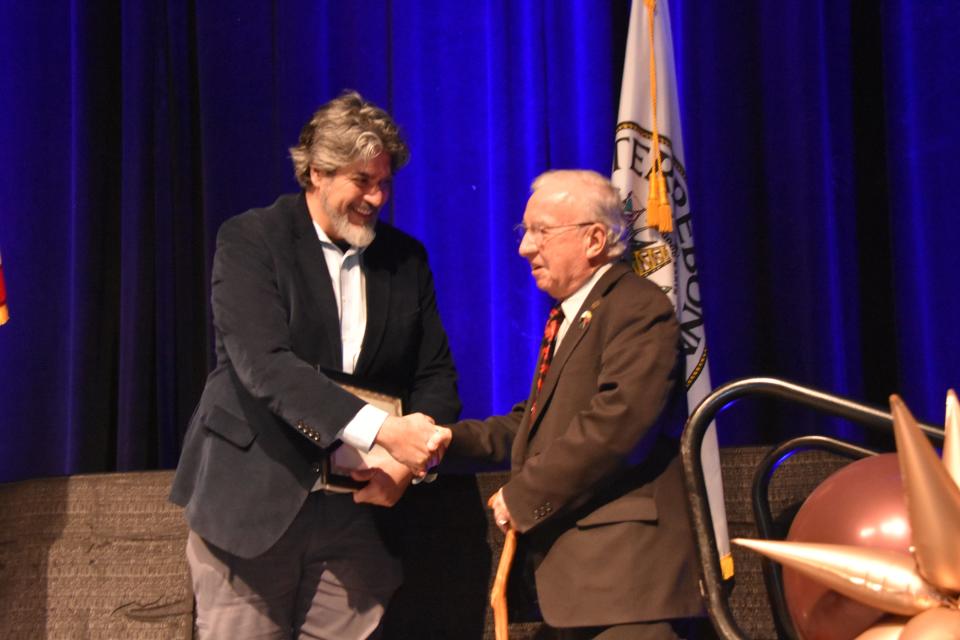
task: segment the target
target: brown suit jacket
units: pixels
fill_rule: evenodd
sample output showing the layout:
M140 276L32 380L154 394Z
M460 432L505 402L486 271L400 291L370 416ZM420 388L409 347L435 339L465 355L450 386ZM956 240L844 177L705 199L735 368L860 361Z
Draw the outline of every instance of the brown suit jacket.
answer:
M450 453L493 460L504 459L511 444L512 477L502 490L524 547L533 556L538 599L544 619L554 627L595 626L701 615L702 607L697 586L693 540L687 515L676 441L657 421L677 380L679 329L671 303L656 285L635 275L626 264L616 263L594 286L556 352L539 397L537 415L531 424L528 408L533 395L507 415L456 423Z

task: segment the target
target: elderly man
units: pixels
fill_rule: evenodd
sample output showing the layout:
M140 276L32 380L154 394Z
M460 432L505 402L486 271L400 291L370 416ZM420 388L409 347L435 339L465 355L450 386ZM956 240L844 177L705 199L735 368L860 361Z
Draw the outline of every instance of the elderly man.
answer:
M431 274L420 242L376 219L390 195L393 174L408 159L408 151L391 116L354 93L346 93L318 109L290 151L301 193L282 196L270 207L250 210L225 222L218 233L212 278L212 300L218 364L209 377L187 434L170 499L185 507L190 530L187 551L197 604L197 626L200 638L319 638L339 640L375 637L386 605L401 580L399 562L386 551L369 504L391 505L449 441L449 431L432 423L455 421L460 409L454 367L436 306ZM336 445L368 451L375 443L387 452L378 470L362 472L367 485L354 494L329 492L321 479ZM353 383L401 395L410 414L398 418L360 400L329 378L351 373Z
M535 377L528 399L506 415L455 423L449 453L501 461L510 453L512 477L490 500L500 528L513 527L534 574L539 605L551 638L683 638L702 609L697 587L693 541L685 509L677 440L656 423L676 382L679 328L670 301L654 284L635 275L627 265L617 260L625 248L620 200L616 189L601 175L587 171L553 171L536 178L520 229L522 236L519 253L528 260L537 286L557 301L548 318Z

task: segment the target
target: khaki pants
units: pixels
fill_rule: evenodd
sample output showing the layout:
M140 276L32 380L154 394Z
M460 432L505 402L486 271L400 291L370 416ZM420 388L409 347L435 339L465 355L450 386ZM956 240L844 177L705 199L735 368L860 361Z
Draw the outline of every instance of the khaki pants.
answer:
M401 582L401 564L386 551L373 520L372 507L354 504L350 495L330 495L317 492L311 494L292 524L277 543L262 555L252 559L240 558L208 543L191 531L188 538L187 552L197 607L197 638L202 639L285 639L357 640L377 637L380 621L391 596Z

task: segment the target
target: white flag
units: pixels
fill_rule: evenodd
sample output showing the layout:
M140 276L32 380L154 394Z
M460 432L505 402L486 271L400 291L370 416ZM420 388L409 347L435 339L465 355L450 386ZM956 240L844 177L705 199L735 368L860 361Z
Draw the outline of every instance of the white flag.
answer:
M635 271L658 284L674 303L680 323L684 350L688 409L692 410L711 390L699 283L686 179L668 6L666 1L634 0L631 11L615 143L615 158L611 181L620 189L626 213L632 224L630 249ZM714 530L724 578L734 575L723 499L723 491L715 424L711 424L705 436L701 454ZM669 202L669 207L658 205L657 193L648 209L649 185L656 184L657 168L662 171L664 191L658 202ZM647 3L653 6L653 37L655 76L651 78L651 10ZM658 167L656 150L659 145L660 163Z

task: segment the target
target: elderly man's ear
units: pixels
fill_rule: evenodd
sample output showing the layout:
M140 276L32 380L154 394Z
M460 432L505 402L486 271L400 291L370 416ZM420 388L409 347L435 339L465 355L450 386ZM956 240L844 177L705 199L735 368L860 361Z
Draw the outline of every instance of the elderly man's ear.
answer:
M596 224L591 227L586 235L586 257L590 259L604 256L607 239L606 229L600 224Z

